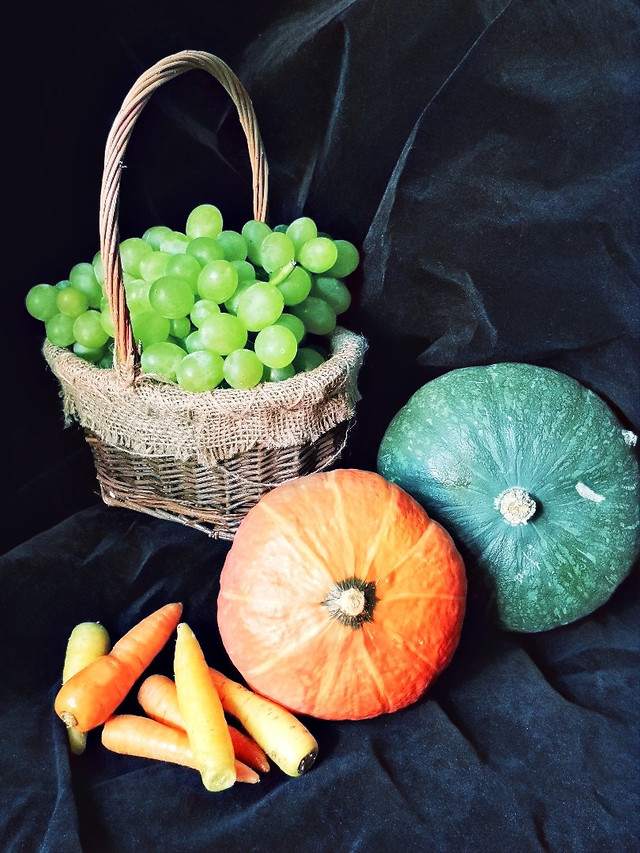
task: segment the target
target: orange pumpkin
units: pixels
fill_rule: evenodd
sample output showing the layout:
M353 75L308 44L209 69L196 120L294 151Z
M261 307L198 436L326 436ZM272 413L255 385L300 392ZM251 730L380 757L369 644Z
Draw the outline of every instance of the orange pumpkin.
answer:
M457 646L465 610L466 580L463 562L448 533L405 491L372 472L349 469L307 475L279 486L261 498L243 519L222 568L218 606L218 626L229 658L253 690L298 713L326 719L363 719L394 711L414 702L449 662Z

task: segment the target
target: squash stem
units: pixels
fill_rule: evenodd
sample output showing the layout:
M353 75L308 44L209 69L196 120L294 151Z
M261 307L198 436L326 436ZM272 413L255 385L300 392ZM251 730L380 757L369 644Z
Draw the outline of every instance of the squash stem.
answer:
M361 627L364 622L372 621L377 598L375 594L375 583L363 581L356 576L336 583L322 603L326 606L331 617L340 621L343 625L356 629Z
M515 486L507 489L500 493L495 499L494 504L508 524L515 526L527 524L537 511L537 504L533 497L523 488Z

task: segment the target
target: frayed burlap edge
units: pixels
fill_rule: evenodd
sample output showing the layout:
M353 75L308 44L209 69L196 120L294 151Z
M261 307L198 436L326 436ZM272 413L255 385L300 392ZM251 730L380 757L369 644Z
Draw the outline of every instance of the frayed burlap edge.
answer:
M184 391L176 386L141 374L130 384L119 370L96 367L67 350L45 343L43 349L45 359L58 380L66 423L76 422L112 446L122 448L141 457L170 457L183 461L194 459L205 464L226 460L257 446L268 449L290 447L314 441L334 426L354 417L356 404L360 398L357 380L367 346L364 337L338 327L330 338L332 356L315 370L297 375L283 382L266 383L248 390L222 389L198 393Z

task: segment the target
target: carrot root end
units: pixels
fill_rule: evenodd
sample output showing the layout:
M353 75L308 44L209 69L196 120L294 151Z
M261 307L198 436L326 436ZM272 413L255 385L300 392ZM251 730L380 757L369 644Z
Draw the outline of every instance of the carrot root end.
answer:
M75 729L77 725L77 720L73 713L69 711L62 711L59 715L62 721L68 729Z
M201 777L205 788L211 792L219 792L228 789L234 785L237 777L235 772L222 771L218 768L201 768Z

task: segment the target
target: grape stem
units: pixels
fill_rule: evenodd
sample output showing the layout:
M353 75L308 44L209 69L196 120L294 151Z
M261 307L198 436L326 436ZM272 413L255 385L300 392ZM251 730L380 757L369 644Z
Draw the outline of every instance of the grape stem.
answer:
M292 260L275 273L273 277L269 279L269 283L270 283L276 286L280 284L286 280L297 265L296 260Z

